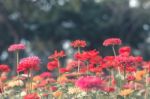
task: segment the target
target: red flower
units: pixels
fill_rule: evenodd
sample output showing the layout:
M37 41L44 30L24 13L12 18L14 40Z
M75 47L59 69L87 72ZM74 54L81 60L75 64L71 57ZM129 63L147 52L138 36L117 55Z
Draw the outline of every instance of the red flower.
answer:
M64 51L59 51L61 52L55 51L54 54L48 57L50 59L57 59L65 56L65 55Z
M95 89L93 90L98 90L103 88L104 82L101 78L94 76L88 76L84 77L81 77L76 81L75 85L81 89L84 90L90 90Z
M135 79L135 77L131 75L129 76L127 76L127 80L130 81L136 80Z
M10 70L9 66L4 64L1 64L0 67L0 73L5 72L9 72Z
M65 68L60 68L59 72L62 73L69 72L69 70Z
M40 61L39 57L35 56L30 56L32 57L29 57L21 59L21 61L19 63L17 71L19 72L22 71L24 72L30 70L39 70L39 67Z
M76 40L72 42L71 45L72 46L75 48L80 47L84 47L88 44L85 43L87 42L83 40Z
M121 47L119 50L119 54L125 56L129 56L131 52L131 48L127 46L123 46L125 47Z
M23 99L40 99L40 97L35 93L30 93L32 94L27 94L26 97L25 95Z
M47 65L48 70L52 71L53 70L58 67L58 61L56 60L52 60L54 61L49 62Z
M48 72L42 72L44 73L40 74L40 77L44 78L48 78L52 76L52 74Z
M115 91L115 88L113 87L106 87L103 89L105 92L110 92L108 93L113 92Z
M99 52L95 50L90 50L92 51L85 51L81 53L76 53L74 56L74 58L82 61L86 61L92 59L93 59L93 58L98 56Z
M121 39L117 38L108 38L110 39L106 39L103 43L103 46L107 46L116 45L121 45L122 43Z
M25 45L23 44L13 44L9 46L8 51L11 52L22 50L26 49L25 48Z

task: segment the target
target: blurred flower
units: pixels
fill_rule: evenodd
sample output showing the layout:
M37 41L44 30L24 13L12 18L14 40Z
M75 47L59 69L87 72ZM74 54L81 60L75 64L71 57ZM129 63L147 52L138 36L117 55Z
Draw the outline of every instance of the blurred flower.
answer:
M48 78L52 76L53 75L49 72L44 72L40 74L40 77L44 78Z
M87 41L81 40L76 40L72 42L71 45L72 47L76 48L81 47L85 47L87 45L86 42Z
M125 56L129 56L131 52L131 48L128 46L124 46L125 47L121 47L119 50L119 54Z
M142 71L137 71L135 75L136 82L137 81L143 80L142 79L145 74L146 74L146 70L140 70Z
M13 44L9 46L8 51L11 52L22 50L26 49L25 48L25 45L23 44Z
M0 73L5 72L9 72L10 70L9 66L4 64L0 64Z
M38 93L33 93L25 95L23 99L40 99L40 97L36 94Z
M56 60L52 60L54 61L48 62L47 67L47 69L51 71L57 68L58 66L58 61Z
M61 52L55 51L54 54L49 56L48 59L58 59L64 57L65 55L64 51L59 51Z
M130 81L136 80L135 79L135 77L131 75L129 76L127 76L127 80Z
M72 87L68 88L68 93L71 94L77 94L81 92L83 92L77 87Z
M63 84L67 82L68 82L68 78L64 75L61 75L61 76L57 78L57 82L61 84Z
M105 92L110 92L108 93L113 92L115 91L115 88L113 87L106 87L103 89Z
M41 76L37 75L38 76L34 76L32 80L35 82L40 83L38 82L42 81L43 78Z
M70 71L66 68L60 68L59 72L61 73L65 73Z
M107 46L116 45L121 45L122 43L121 39L119 38L108 38L110 39L106 39L103 43L103 46Z
M133 90L131 89L124 89L123 91L122 89L119 95L123 96L127 96L131 94L132 92L133 94Z
M94 76L84 76L86 77L82 77L78 78L78 79L75 83L76 86L83 90L93 90L91 89L97 90L102 89L104 85L103 86L104 82L101 78Z
M59 91L53 92L53 96L57 98L57 99L61 99L61 97L63 93L62 92L58 90Z

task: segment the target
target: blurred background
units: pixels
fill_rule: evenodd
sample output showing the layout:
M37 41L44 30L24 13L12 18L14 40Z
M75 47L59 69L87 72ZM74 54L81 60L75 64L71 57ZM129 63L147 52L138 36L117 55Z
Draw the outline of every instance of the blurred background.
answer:
M135 55L142 55L146 61L150 59L150 0L0 0L0 63L6 63L13 64L12 60L14 57L12 53L8 53L7 49L10 44L17 43L23 43L27 45L27 50L20 56L37 55L41 58L43 63L45 63L48 61L47 57L52 54L56 50L65 50L69 56L66 57L71 57L72 51L73 49L69 45L71 41L78 39L82 39L87 41L88 45L87 49L95 49L99 50L102 56L112 54L111 49L102 46L102 42L106 39L112 37L118 37L122 39L124 45L128 45L132 47L133 53Z

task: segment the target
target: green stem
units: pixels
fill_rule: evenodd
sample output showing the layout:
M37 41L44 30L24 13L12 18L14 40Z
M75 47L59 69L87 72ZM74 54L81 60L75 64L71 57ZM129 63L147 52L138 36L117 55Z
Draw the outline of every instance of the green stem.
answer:
M58 77L60 77L60 62L58 58Z
M80 60L78 60L78 74L80 70ZM79 46L78 49L78 53L81 53L80 48Z

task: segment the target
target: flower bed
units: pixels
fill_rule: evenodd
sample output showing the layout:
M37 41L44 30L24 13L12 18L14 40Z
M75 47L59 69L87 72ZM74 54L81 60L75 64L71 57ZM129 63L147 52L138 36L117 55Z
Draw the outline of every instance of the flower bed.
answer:
M9 98L10 99L149 99L149 87L150 79L149 75L150 67L150 62L144 61L141 56L133 56L131 53L131 48L128 46L124 46L120 47L118 51L114 47L122 44L122 41L118 38L110 38L105 40L103 44L105 47L109 46L112 48L113 56L108 56L102 57L100 52L96 50L83 50L87 45L86 41L82 40L76 40L71 43L71 45L76 51L73 56L73 59L67 63L64 68L61 64L61 59L65 57L66 55L64 51L56 51L48 57L49 61L47 64L47 71L37 75L34 75L34 73L40 70L40 66L41 60L38 56L30 56L25 58L19 59L20 50L24 50L26 47L22 44L14 44L9 47L7 51L16 53L16 58L17 56L16 63L17 63L16 68L16 75L8 79L7 74L11 71L8 65L2 64L0 66L0 95L1 99ZM44 66L41 67L44 68Z

